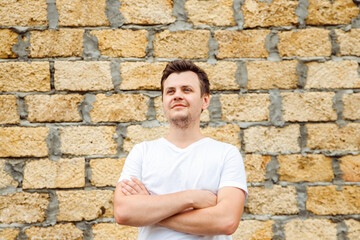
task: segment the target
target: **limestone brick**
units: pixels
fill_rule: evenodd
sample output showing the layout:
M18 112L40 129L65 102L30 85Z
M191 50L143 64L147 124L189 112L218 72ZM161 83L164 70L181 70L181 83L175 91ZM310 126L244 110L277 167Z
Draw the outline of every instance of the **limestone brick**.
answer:
M49 129L45 127L5 127L0 129L0 142L3 144L0 144L0 157L43 157L48 155L48 150L46 142L46 138L48 137Z
M55 57L74 57L82 55L83 47L83 38L84 30L80 29L60 29L55 31L53 30L35 31L31 31L30 43L31 45L30 53L30 57L34 58Z
M84 91L111 90L115 88L112 82L110 62L100 61L93 61L89 62L81 61L55 61L55 73L54 80L55 90Z
M270 3L257 0L246 0L242 6L242 10L244 17L245 22L244 23L244 28L263 27L281 26L298 25L298 16L295 15L295 11L298 5L298 0L274 0Z
M327 124L308 124L306 125L308 136L307 143L307 147L312 150L316 149L323 150L328 150L351 151L360 151L360 123L350 123L340 128L336 124L330 123Z
M0 95L0 124L15 124L20 122L20 118L17 112L17 97L13 95Z
M266 168L267 164L271 161L271 156L256 154L247 154L245 157L244 166L245 164L245 170L247 177L247 181L250 182L264 182L266 179Z
M79 240L83 239L83 232L74 225L75 224L69 223L66 223L62 224L57 224L53 226L47 227L39 227L33 226L25 230L25 234L29 237L29 240L46 239L64 239Z
M22 92L37 91L50 91L50 68L49 63L45 62L34 62L30 63L22 62L0 62L0 92L14 92L18 91Z
M8 224L13 223L31 223L42 222L46 219L45 212L49 203L49 195L44 193L35 193L19 192L0 196L0 223Z
M78 122L82 120L78 110L78 106L83 99L83 95L75 94L62 95L58 94L56 95L29 95L25 97L28 113L28 120L31 122Z
M8 187L16 187L18 186L18 182L14 180L12 176L8 173L5 170L6 160L0 159L0 189ZM1 232L0 235L1 237Z
M76 155L111 155L116 154L117 150L117 145L114 139L116 126L75 126L73 127L63 127L59 129L61 144L60 149L63 154Z
M341 190L337 190L337 186L333 185L329 186L308 186L307 191L308 197L306 201L306 209L311 212L317 215L333 215L360 214L360 201L358 201L360 197L360 186L341 186Z
M235 240L262 239L272 239L274 235L272 228L274 221L270 220L269 221L247 220L242 220L234 234L232 235L232 239Z
M0 230L0 239L3 240L16 240L18 235L20 232L20 230L19 229L7 228L6 229Z
M129 226L120 225L113 223L98 223L93 226L92 229L94 237L94 240L111 239L120 239L133 240L137 240L138 234L138 228Z
M255 121L253 122L260 121L265 121L269 120L269 107L270 103L269 94L254 94L250 93L245 95L231 94L221 94L220 99L221 104L222 120L225 121Z
M360 182L360 155L354 155L356 156L351 155L347 155L347 156L342 157L338 160L340 160L340 168L343 173L343 174L342 178L346 181L351 182Z
M242 147L241 146L239 135L240 128L238 125L232 124L226 124L226 125L218 127L210 127L210 126L201 129L202 134L203 134L208 137L212 138L219 141L231 144L237 147L238 148Z
M304 29L292 31L284 31L278 33L279 38L279 42L277 46L281 57L291 57L295 56L300 57L322 57L331 55L331 44L329 36L330 32L331 31L323 29L317 28L311 28L307 29Z
M283 187L278 185L274 185L272 189L261 187L249 187L249 194L247 206L246 208L249 213L254 214L268 214L275 215L296 214L299 212L298 205L296 198L297 195L295 187L291 186Z
M342 30L338 29L335 30L336 36L336 40L340 48L340 52L339 55L344 56L348 55L353 56L360 56L360 40L359 42L360 36L360 29L350 29L350 30L346 32Z
M333 180L334 176L332 165L332 158L319 154L310 154L303 156L300 154L293 154L289 155L282 155L278 156L279 167L278 172L280 181L295 182L329 182Z
M353 219L349 219L344 221L348 228L347 234L346 235L349 240L358 240L360 235L360 221L357 221Z
M47 159L35 160L26 162L24 172L23 189L30 189L53 188L68 188L85 187L85 158L73 158L71 159L61 159L57 162Z
M270 34L270 30L249 30L235 31L221 30L217 30L214 35L219 47L218 46L218 51L217 58L221 59L228 58L265 58L269 56L269 54L265 47L266 35Z
M95 102L92 104L93 108L90 112L90 117L93 122L122 122L139 121L143 121L147 119L146 114L148 110L147 101L148 103L149 99L146 95L140 94L115 94L108 96L104 94L97 94Z
M117 29L115 30L94 30L89 33L93 35L98 38L98 44L101 54L111 57L146 57L147 36L147 31L145 30Z
M18 35L14 32L8 29L0 29L0 58L16 58L16 54L12 51L12 47L17 43L17 39ZM1 7L1 2L0 4L0 9ZM0 13L1 15L1 10ZM1 20L1 16L0 18Z
M356 93L352 94L344 94L343 97L343 105L344 103L343 115L344 119L351 120L360 120L360 93Z
M295 219L290 221L285 224L285 233L286 239L292 240L307 239L320 239L337 240L337 233L336 224L331 221L327 219L307 219L305 220Z
M90 166L92 174L91 175L91 181L92 185L99 187L109 186L113 186L115 187L117 183L125 161L125 158L117 159L106 158L102 159L92 159L90 162Z
M94 190L88 191L74 190L69 191L57 191L57 195L59 203L59 212L57 216L57 221L72 221L93 220L99 218L113 217L113 191L107 190Z

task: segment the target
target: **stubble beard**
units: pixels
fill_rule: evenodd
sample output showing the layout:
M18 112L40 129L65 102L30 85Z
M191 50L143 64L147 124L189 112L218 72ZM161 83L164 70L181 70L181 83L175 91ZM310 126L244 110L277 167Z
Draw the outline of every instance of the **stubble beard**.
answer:
M188 116L184 116L174 117L169 119L170 123L174 125L176 127L181 129L185 129L185 128L189 127L189 126L191 122L191 117L187 115Z

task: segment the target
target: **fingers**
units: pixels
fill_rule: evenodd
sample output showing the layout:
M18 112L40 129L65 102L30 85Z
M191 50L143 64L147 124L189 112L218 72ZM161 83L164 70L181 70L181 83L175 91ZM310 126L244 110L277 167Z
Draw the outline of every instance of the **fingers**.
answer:
M131 181L126 179L122 180L120 183L122 192L127 196L132 195L149 195L149 194L146 188L143 183L136 178L132 176Z
M142 182L136 178L135 177L131 177L131 179L134 183L138 185L144 194L149 194L146 188Z

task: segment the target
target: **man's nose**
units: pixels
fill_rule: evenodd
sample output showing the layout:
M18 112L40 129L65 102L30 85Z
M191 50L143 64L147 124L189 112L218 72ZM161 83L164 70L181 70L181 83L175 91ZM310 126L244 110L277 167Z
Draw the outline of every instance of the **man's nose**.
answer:
M183 93L180 91L176 91L174 95L174 99L176 100L181 99L183 99Z

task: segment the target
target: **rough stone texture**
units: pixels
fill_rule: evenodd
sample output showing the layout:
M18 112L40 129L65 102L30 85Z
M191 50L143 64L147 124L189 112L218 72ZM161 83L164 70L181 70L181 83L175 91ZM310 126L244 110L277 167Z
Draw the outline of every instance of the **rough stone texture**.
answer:
M57 195L59 203L59 213L57 216L57 221L72 221L93 220L98 218L109 217L113 217L113 191L107 190L96 190L86 191L75 190L71 191L57 191Z
M0 58L16 58L16 54L12 51L12 47L17 43L17 37L18 35L14 32L8 29L0 29ZM1 7L1 2L0 4L0 9ZM1 15L1 10L0 13ZM1 20L1 16L0 18Z
M22 92L37 91L50 91L50 70L49 63L45 62L34 62L30 63L24 62L2 62L0 65L0 92L13 92L18 91Z
M29 240L48 239L64 239L79 240L83 239L83 232L74 225L75 224L70 223L67 223L63 224L57 224L53 226L47 227L37 227L33 226L25 230L25 234L29 237Z
M75 94L62 95L58 94L59 95L29 95L25 97L28 113L28 120L31 122L74 122L82 120L78 110L78 106L83 99L83 95Z
M58 11L59 17L59 23L58 21L59 26L108 26L110 25L105 14L106 4L106 0L89 0L85 1L79 0L56 0L56 6Z
M194 0L190 0L185 2L185 8L188 17L188 21L192 23L196 26L203 25L227 26L231 26L235 25L233 6L233 0L218 0L208 1Z
M266 35L270 34L270 30L251 30L235 31L221 30L217 30L214 35L219 47L218 48L217 58L221 59L228 58L265 58L269 56L269 54L265 47Z
M144 0L122 0L120 9L119 9L122 14L124 18L124 24L140 24L144 25L159 24L167 24L172 23L177 19L172 16L173 6L173 0L154 0L150 1Z
M270 103L269 94L254 94L250 93L245 95L231 94L222 94L220 97L222 117L222 121L245 121L249 122L254 121L265 121L269 120L269 107Z
M109 155L116 154L117 150L117 145L114 139L116 127L112 126L76 126L72 127L63 127L59 129L61 144L60 149L63 154L74 155Z
M299 125L294 124L284 127L280 128L272 127L264 127L260 126L256 127L251 127L244 130L245 150L247 152L290 152L296 152L300 151L298 140L300 136L300 132Z
M55 74L54 81L55 89L58 90L83 91L110 90L114 89L111 73L110 62L100 61L97 62L93 61L89 62L81 61L55 61Z
M85 187L85 158L73 158L71 159L61 159L57 162L47 159L27 161L25 165L24 174L23 185L23 189L30 189L53 188L68 188Z
M147 101L148 103L149 99L146 95L140 94L115 94L108 96L104 94L97 94L95 102L92 104L93 108L90 112L91 120L94 122L122 122L139 121L143 121L147 119L146 114L148 110Z
M103 158L105 159L92 159L90 162L90 167L92 172L91 177L91 181L92 185L99 187L109 186L113 186L115 187L117 183L125 161L125 158L117 159Z
M294 154L292 155L282 155L278 156L279 167L278 171L280 181L297 182L329 182L333 180L334 176L332 165L332 158L323 155L317 154L310 154L303 156L300 154Z
M89 33L93 35L98 38L99 49L102 55L105 55L111 57L145 57L146 53L147 39L147 31L145 30L118 29L114 30L94 30Z
M47 7L46 0L40 0L36 1L30 0L0 0L0 26L47 26Z
M316 149L325 150L334 150L347 151L345 150L354 151L360 151L360 123L350 123L340 128L336 124L330 123L326 124L308 124L306 125L308 136L307 143L307 147L312 150Z
M13 95L0 95L0 124L15 124L20 122L20 118L17 112L17 97Z
M339 62L337 61L328 61L323 63L311 62L306 64L308 68L307 79L305 87L306 89L317 88L360 88L360 77L358 73L358 65L357 61L349 60L344 60Z
M359 42L360 36L360 29L350 29L350 30L346 32L342 30L336 28L335 32L337 37L336 36L336 41L338 44L340 48L340 53L338 53L342 56L350 55L355 56L360 56L360 40Z
M317 215L327 215L360 214L360 186L342 186L341 191L337 190L335 184L330 186L308 186L307 189L308 197L306 201L306 209L311 212Z
M292 31L284 31L278 33L279 37L279 42L277 46L281 57L291 57L295 56L302 57L312 57L331 56L331 44L329 36L330 31L328 30L316 28L310 28L308 29L304 29Z
M344 94L343 97L343 105L344 103L343 115L344 119L351 120L360 120L360 93L356 93L352 94Z
M270 89L274 88L287 89L292 89L297 87L298 81L298 76L296 71L297 61L285 61L278 62L260 61L247 62L246 64L248 79L247 89Z
M346 181L351 182L360 182L360 155L354 155L356 156L349 155L340 158L340 167L343 174L342 178Z
M46 142L45 142L49 132L49 129L45 127L5 127L0 129L0 142L3 144L0 144L0 157L43 157L48 155L48 150Z
M282 99L282 104L283 120L292 122L301 121L333 121L337 119L337 115L335 110L333 107L333 98L336 94L332 92L308 92L306 93L281 93Z
M270 220L269 221L247 220L242 220L234 234L232 235L232 239L235 240L249 240L247 239L257 240L264 239L262 240L269 239L273 239L274 234L272 230L272 226L275 222Z
M356 18L359 13L359 10L353 0L335 0L331 1L327 0L308 0L309 4L308 9L308 15L306 19L306 23L310 25L330 25L345 24L349 24L352 18Z
M239 135L240 128L238 125L232 124L226 124L226 125L219 127L210 127L210 126L201 129L202 134L206 136L222 142L228 143L240 148L241 146Z
M344 221L346 224L348 228L347 234L346 235L349 240L358 240L360 235L360 221L357 221L353 219L349 219Z
M8 224L13 223L30 223L43 222L45 219L45 212L47 207L49 203L49 195L44 193L34 193L21 192L5 195L0 195L0 223Z
M248 182L264 182L266 179L266 166L271 160L271 156L266 156L258 154L247 154L245 157L244 164Z
M245 2L242 6L242 11L245 19L244 26L245 28L262 27L281 26L298 25L298 16L295 15L295 11L298 5L298 0L274 0L270 3L257 0L245 0Z
M270 189L262 187L249 187L249 196L247 206L246 208L249 213L254 214L267 214L276 215L297 214L299 211L297 202L296 197L296 189L292 186L282 187L278 185L275 185Z
M307 219L305 220L295 219L290 221L285 224L285 233L286 239L291 240L297 240L318 239L337 240L337 233L336 224L326 219Z
M0 159L0 189L8 187L16 187L18 186L18 182L14 180L12 176L4 170L5 168L6 160ZM1 236L1 232L0 235ZM1 240L1 237L0 238Z
M94 240L113 239L136 240L137 240L138 234L138 228L129 226L119 225L112 223L98 223L93 226L92 229L94 237Z
M0 239L3 240L16 240L18 235L20 231L19 229L15 229L5 228L7 229L0 230Z
M53 57L74 57L82 55L83 47L83 38L84 30L80 29L60 29L56 31L52 30L36 31L31 31L30 43L31 45L30 57L36 58Z

